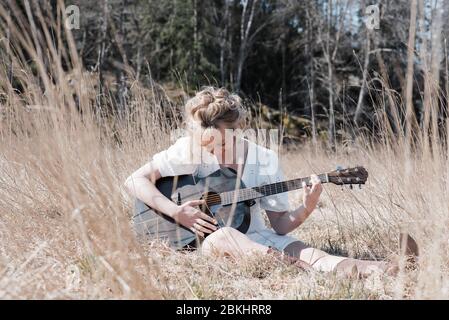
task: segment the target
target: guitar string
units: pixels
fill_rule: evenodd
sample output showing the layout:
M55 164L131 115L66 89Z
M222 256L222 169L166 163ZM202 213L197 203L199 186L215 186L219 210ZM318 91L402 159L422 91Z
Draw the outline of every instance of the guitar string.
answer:
M311 177L305 177L307 178L302 178L284 181L266 185L249 188L246 188L233 191L229 191L220 193L223 197L227 205L228 204L234 203L229 200L234 198L237 192L237 202L247 201L248 200L285 192L300 188L303 181L309 184ZM222 198L219 194L215 194L208 197L206 197L206 201L213 205L223 203ZM325 174L321 174L319 177L322 183L328 182L327 181ZM262 191L262 187L264 190Z
M251 188L246 188L232 191L228 191L220 194L225 194L224 197L235 198L235 194L237 193L237 202L242 202L248 197L253 199L267 196L273 194L285 192L300 188L303 181L309 184L311 177L306 177L302 178L284 181L266 185L259 186ZM207 204L210 205L218 204L222 203L222 198L218 194L211 197L207 198L207 200L211 199L211 201L207 201ZM328 182L326 174L320 174L318 176L322 182ZM170 232L173 230L159 230L159 232ZM224 218L219 217L222 222L224 223ZM265 236L261 235L262 237L266 238Z
M302 183L302 181L309 182L311 178L307 177L308 178L303 178L292 180L280 182L268 185L259 186L251 188L247 188L234 191L229 191L221 193L226 201L224 202L229 202L228 198L232 198L236 191L238 195L237 197L238 202L261 197L279 193L290 191L293 189L297 189ZM221 197L218 195L212 195L206 199L213 202L217 201L221 201ZM220 202L216 203L219 204Z
M270 184L249 188L240 189L235 191L231 191L223 192L225 200L224 202L229 204L233 203L226 198L233 198L232 194L235 194L236 191L238 195L237 202L247 201L247 196L253 199L271 195L272 194L280 193L290 191L295 188L302 186L302 181L310 182L311 177L304 177L306 178L301 178ZM215 205L222 203L222 198L218 195L214 195L206 198L206 202L208 206ZM324 182L323 177L325 177L323 173L323 175L319 175L321 181ZM220 219L224 222L223 218ZM258 191L254 190L258 188ZM263 187L264 191L261 190Z
M221 193L225 199L226 204L230 204L234 202L228 199L235 199L235 193L237 193L237 202L240 202L267 196L274 194L285 192L301 188L302 182L310 183L311 177L305 177L307 178L302 178L284 181L267 185L260 186L249 188L241 189L233 191L229 191ZM213 195L207 199L211 199L214 204L219 204L223 202L221 195ZM327 175L325 174L318 175L321 182L324 183L328 182ZM343 180L340 182L345 183ZM262 192L262 188L264 189Z

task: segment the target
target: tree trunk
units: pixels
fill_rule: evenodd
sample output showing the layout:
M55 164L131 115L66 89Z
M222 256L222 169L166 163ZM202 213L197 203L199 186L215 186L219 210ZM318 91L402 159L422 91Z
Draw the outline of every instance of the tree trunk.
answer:
M135 58L136 62L136 73L135 77L137 81L140 81L141 71L142 71L143 57L142 52L144 43L146 42L147 38L141 27L141 20L139 16L138 10L140 9L137 5L133 5L132 17L136 31L137 39L138 40L136 46L137 46Z
M334 149L335 145L335 119L334 104L333 83L333 68L332 63L330 60L328 63L328 80L329 100L329 114L328 135L329 135L328 140L329 144L332 149Z
M237 93L240 92L241 86L241 81L244 64L247 54L249 35L251 28L258 0L242 0L243 8L241 17L240 32L240 45L238 57L236 77L235 84L235 90ZM248 19L247 20L247 15L248 5L251 1L251 6Z
M286 59L287 47L286 38L283 34L282 37L282 42L281 47L282 45L281 53L282 59L281 64L282 62L281 71L281 89L282 93L281 98L282 105L284 105L286 101L287 88L286 73Z
M439 131L438 127L440 88L440 74L442 55L442 37L441 33L443 24L442 19L442 13L445 7L447 0L436 1L435 12L435 16L432 23L432 40L431 64L430 77L430 104L432 135L432 140L434 148L439 146Z
M365 55L363 69L362 82L360 90L356 109L354 117L354 122L357 127L358 125L361 117L364 112L363 107L363 103L365 92L368 74L368 70L370 57L370 33L371 32L367 31L366 42Z
M329 7L327 10L327 34L326 49L327 53L328 75L328 90L329 94L328 98L329 104L329 109L328 138L328 143L333 150L335 147L335 125L334 102L333 77L333 62L330 49L330 34L332 14L332 0L329 0Z
M103 20L100 28L101 32L101 39L98 46L97 61L96 69L98 73L99 79L99 94L100 100L104 93L104 87L103 66L106 48L106 44L108 24L109 11L108 10L108 0L103 0ZM96 105L97 109L101 109L102 101L97 101Z
M429 70L429 60L427 54L427 38L426 25L425 0L419 0L418 4L419 14L418 24L421 43L420 44L420 53L419 51L421 66L421 70L424 81L426 83ZM422 128L424 126L424 122L425 106L429 104L426 98L429 98L429 94L425 92L428 90L428 86L424 82L424 101L419 111L419 123Z
M125 9L127 8L128 4L127 0L122 0L121 12L120 16L119 27L119 36L117 40L117 44L121 53L123 65L119 68L117 68L118 74L117 72L118 92L118 114L120 118L123 118L127 105L127 98L128 92L127 81L127 77L125 73L124 67L129 65L128 64L126 52L124 48L124 44L126 43L126 36L127 32L125 30Z
M194 31L193 34L194 38L193 47L193 59L191 67L191 71L194 72L195 78L197 78L197 72L199 64L199 46L198 25L198 5L197 0L193 0L193 27Z
M379 49L376 53L376 59L379 66L383 82L383 86L386 86L387 97L389 106L386 109L387 116L393 132L395 134L399 134L402 136L403 131L398 129L401 128L401 123L399 113L399 111L397 107L398 103L396 103L392 95L392 91L388 73L382 54Z
M226 79L225 57L226 52L227 38L229 26L229 8L228 1L224 2L225 7L224 18L223 16L224 25L221 31L220 32L220 67L221 85L225 85Z
M435 139L438 129L437 124L438 109L437 111L438 101L439 75L441 54L441 35L442 21L441 12L443 8L439 6L437 0L435 7L432 11L430 30L430 44L431 52L429 54L427 45L425 51L421 52L423 63L424 93L423 114L422 135L424 147L427 151L429 147L429 130L431 126L432 134ZM430 123L432 119L432 124Z
M416 123L416 117L414 116L413 101L413 82L414 60L415 55L414 54L415 41L416 29L417 7L417 0L411 0L410 9L410 23L409 28L408 51L406 78L405 98L406 108L406 135L407 139L411 139L412 126Z
M314 67L313 44L314 40L312 36L313 24L313 19L311 15L309 6L307 3L306 7L307 27L307 45L306 47L308 59L309 83L308 87L309 91L309 98L310 108L309 106L310 111L309 112L311 120L312 130L312 141L313 145L316 145L317 141L316 121L315 116L315 71Z

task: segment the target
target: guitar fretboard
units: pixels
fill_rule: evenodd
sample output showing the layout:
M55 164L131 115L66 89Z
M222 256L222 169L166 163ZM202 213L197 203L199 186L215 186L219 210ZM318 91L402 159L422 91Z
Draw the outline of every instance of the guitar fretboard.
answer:
M225 205L252 200L272 195L290 191L295 190L302 188L302 184L304 181L307 185L311 185L311 177L306 177L304 178L300 178L254 187L240 189L232 191L223 192L219 194L220 200L217 199L215 200L212 199L208 200L209 205L220 204ZM318 177L322 183L329 183L328 174L319 174Z

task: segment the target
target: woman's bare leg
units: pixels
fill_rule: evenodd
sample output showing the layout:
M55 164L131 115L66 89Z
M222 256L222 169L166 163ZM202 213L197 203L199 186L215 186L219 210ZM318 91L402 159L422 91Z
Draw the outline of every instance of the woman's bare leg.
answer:
M253 241L244 234L234 228L228 227L223 227L206 237L201 246L201 251L203 254L217 256L227 256L235 258L239 258L243 256L258 253L264 254L268 252L269 248Z
M250 255L256 253L260 253L265 254L270 252L269 247L260 244L252 240L244 234L234 228L224 227L209 235L203 242L201 246L201 252L206 255L211 256L226 256L234 258L240 258L246 255ZM290 244L284 251L288 255L312 265L316 270L325 271L333 271L338 263L348 258L333 256L321 250L310 247L299 240Z
M284 252L310 264L316 270L329 272L334 271L340 274L365 276L375 271L388 272L393 272L392 267L387 262L383 261L362 260L338 256L331 255L321 250L313 248L300 241L296 241L285 247Z
M300 241L295 241L286 247L284 251L287 255L305 262L312 266L316 270L330 272L334 271L346 275L367 275L375 270L386 271L387 267L387 263L383 261L377 261L361 260L331 255L321 250L309 246ZM203 242L201 246L201 252L206 255L211 256L226 256L238 259L251 254L266 254L270 252L270 248L253 241L244 234L234 228L224 227L209 235Z
M295 241L287 246L284 250L285 253L289 255L297 258L308 263L315 269L321 271L333 271L336 265L347 258L336 256L331 255L321 250L311 247L307 245L301 241Z

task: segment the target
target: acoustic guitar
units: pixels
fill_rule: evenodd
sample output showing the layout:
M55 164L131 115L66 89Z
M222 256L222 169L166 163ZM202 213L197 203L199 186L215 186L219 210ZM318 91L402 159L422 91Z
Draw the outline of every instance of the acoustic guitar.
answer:
M234 170L227 168L222 168L206 177L200 178L193 175L184 175L172 177L164 177L157 180L156 186L162 194L179 205L191 200L205 199L205 205L200 206L201 211L215 218L219 227L230 226L244 233L248 230L251 221L250 208L257 199L302 188L303 181L310 186L312 178L306 177L253 187L246 187ZM141 201L136 199L135 206L135 213L133 217L133 225L137 236L167 241L171 248L180 249L187 246L196 247L201 239L189 229L177 223L170 217L151 208ZM359 166L354 168L340 169L318 175L322 184L331 183L337 185L359 185L365 184L368 174L365 168Z

